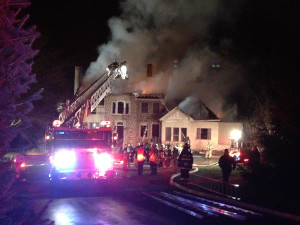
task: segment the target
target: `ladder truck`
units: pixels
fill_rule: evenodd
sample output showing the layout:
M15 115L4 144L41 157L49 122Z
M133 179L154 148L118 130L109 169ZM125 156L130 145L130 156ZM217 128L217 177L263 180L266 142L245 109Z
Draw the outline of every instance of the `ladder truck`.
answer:
M126 62L118 63L116 61L109 65L106 72L81 94L59 114L59 120L55 120L52 127L48 129L45 138L45 147L47 152L49 152L50 170L49 176L50 181L65 180L97 179L114 178L117 174L116 169L121 166L123 170L127 167L126 156L123 154L113 154L112 149L114 136L110 125L110 121L102 121L101 123L103 126L97 129L88 129L84 127L84 122L87 117L97 106L111 90L112 86L117 79L128 79Z
M119 63L115 61L107 67L107 72L101 75L101 77L94 82L89 88L82 93L69 105L59 115L60 126L72 128L73 127L79 128L83 128L83 122L90 113L91 113L110 91L113 84L116 79L128 79L127 70L125 61L119 64Z

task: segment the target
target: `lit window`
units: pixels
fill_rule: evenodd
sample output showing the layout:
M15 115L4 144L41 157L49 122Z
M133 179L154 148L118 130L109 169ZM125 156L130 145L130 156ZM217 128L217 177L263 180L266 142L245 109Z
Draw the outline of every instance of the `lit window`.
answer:
M147 137L148 132L148 128L146 124L142 124L144 125L141 125L141 128L140 132L141 130L140 137Z

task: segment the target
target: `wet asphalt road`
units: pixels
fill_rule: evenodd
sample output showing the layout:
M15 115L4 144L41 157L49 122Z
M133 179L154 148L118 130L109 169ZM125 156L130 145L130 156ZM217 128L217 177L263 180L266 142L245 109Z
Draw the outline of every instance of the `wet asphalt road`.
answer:
M146 168L142 176L137 176L135 170L130 170L127 175L127 178L122 178L122 172L120 178L109 182L93 183L87 183L77 182L58 184L54 186L50 186L47 180L41 178L29 181L15 182L10 191L11 197L6 202L2 202L2 208L6 208L5 215L3 211L0 218L0 224L60 224L64 225L73 224L83 225L96 224L118 224L122 225L149 224L153 224L157 225L162 224L170 225L185 224L260 224L297 224L288 221L284 221L278 218L271 217L247 210L202 198L181 192L169 185L169 177L175 172L171 169L162 169L158 171L159 176L150 176L149 172Z

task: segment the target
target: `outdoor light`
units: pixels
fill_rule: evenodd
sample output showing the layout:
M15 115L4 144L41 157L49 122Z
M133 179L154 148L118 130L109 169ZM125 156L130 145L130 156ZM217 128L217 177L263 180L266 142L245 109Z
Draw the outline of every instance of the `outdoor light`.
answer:
M233 141L238 141L241 137L242 132L239 130L232 130L230 135L230 139L235 140Z

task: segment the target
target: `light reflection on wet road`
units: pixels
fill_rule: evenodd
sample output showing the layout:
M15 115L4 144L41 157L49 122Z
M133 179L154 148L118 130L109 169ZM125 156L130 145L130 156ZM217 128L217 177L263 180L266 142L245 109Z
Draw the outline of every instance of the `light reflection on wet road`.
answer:
M57 185L54 190L46 181L19 183L14 186L16 193L13 200L21 202L21 206L11 211L10 214L13 218L11 224L54 225L68 225L111 224L129 225L150 224L161 225L200 224L214 225L223 224L283 224L276 218L269 218L258 213L191 195L179 191L169 185L169 181L170 173L166 172L164 175L161 171L160 176L153 177L148 175L138 176L134 174L130 177L113 181L108 184L103 183L99 184L94 183L90 184L69 184ZM27 212L27 216L24 216L24 212ZM19 216L19 221L15 220Z

